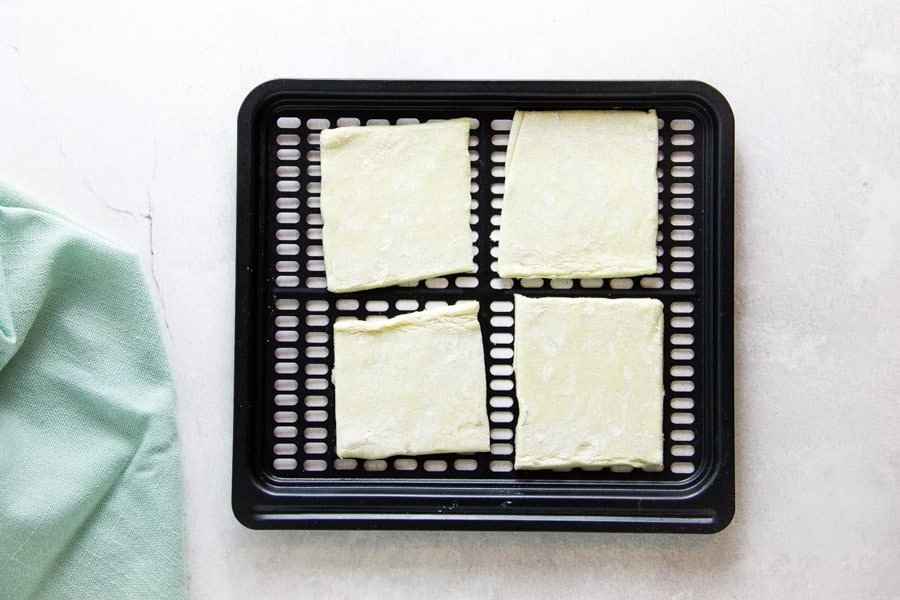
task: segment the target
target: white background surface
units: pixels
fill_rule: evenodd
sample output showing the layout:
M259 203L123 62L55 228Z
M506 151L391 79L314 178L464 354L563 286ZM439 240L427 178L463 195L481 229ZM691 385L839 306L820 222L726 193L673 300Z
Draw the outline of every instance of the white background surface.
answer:
M895 597L900 587L900 443L900 367L898 306L900 210L900 9L895 2L628 2L280 3L149 3L5 1L0 7L0 178L139 253L160 315L176 385L183 456L187 573L192 598L419 597L427 593L450 597ZM240 527L230 510L236 115L242 98L258 83L275 78L466 78L703 79L728 96L736 116L736 336L737 516L729 528L716 536L415 532L253 532Z

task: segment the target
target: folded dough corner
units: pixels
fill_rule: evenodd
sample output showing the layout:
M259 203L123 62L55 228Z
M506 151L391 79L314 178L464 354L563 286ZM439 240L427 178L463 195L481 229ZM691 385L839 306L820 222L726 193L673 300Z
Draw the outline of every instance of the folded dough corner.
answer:
M160 332L147 287L136 256L0 184L0 548L0 598L181 598L185 593L179 452L174 411L174 392Z

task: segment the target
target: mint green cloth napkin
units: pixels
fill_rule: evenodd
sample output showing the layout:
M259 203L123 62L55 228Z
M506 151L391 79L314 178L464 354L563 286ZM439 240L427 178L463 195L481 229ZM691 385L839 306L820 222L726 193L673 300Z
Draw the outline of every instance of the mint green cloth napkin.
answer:
M137 257L11 190L0 185L0 598L182 598L185 594L179 453L175 424L173 388L158 325Z

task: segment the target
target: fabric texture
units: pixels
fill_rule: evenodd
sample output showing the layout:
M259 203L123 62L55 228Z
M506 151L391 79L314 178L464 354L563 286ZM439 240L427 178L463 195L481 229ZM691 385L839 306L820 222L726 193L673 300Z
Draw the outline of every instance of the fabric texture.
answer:
M185 593L181 504L181 477L174 408L174 392L158 324L137 257L6 187L0 186L0 549L0 598L183 598Z

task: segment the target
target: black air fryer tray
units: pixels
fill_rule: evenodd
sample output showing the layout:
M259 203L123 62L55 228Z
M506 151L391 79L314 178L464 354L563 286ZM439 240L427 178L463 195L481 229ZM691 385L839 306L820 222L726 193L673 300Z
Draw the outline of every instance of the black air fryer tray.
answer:
M734 510L733 433L733 117L726 100L714 89L699 82L562 82L304 81L280 80L260 85L243 102L238 120L236 322L233 473L233 509L239 521L251 528L509 529L715 532L729 524ZM659 273L653 276L606 280L512 280L499 278L494 270L508 131L515 110L644 109L656 108L661 123L658 179L660 184ZM517 408L512 370L513 294L538 296L649 297L661 300L665 308L664 357L664 468L658 472L624 469L516 472L513 468ZM336 294L326 291L322 258L318 137L322 128L358 124L394 124L471 116L472 226L478 272L362 292ZM335 454L331 326L339 316L394 315L463 299L480 300L492 442L491 453L342 461Z

